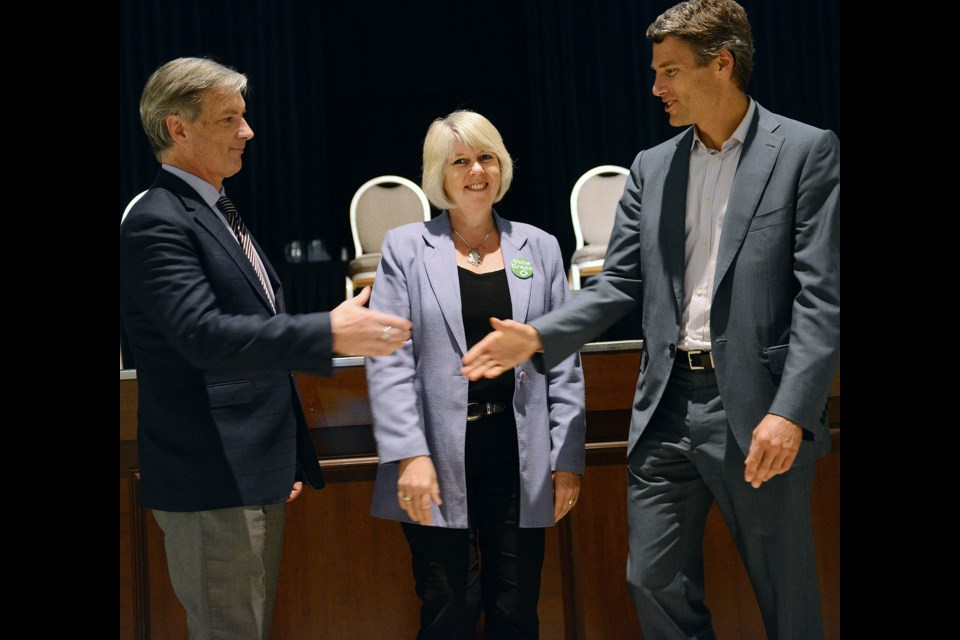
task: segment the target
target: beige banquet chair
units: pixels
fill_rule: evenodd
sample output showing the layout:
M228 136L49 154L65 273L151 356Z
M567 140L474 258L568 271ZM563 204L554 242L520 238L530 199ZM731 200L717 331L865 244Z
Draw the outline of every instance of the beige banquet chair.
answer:
M129 212L136 203L141 198L148 192L144 190L132 198L126 206L123 212L120 223L122 224Z
M132 198L126 206L123 212L120 223L121 225L129 212L136 203L146 192L146 189ZM122 342L121 340L120 357L120 370L124 370L123 355Z
M430 204L422 189L414 182L396 175L383 175L365 182L354 194L350 207L350 223L357 257L349 262L346 280L346 295L348 300L356 290L373 283L381 256L381 245L388 230L412 222L429 220L431 216Z
M578 290L582 287L580 278L601 273L610 235L612 230L618 202L624 189L629 171L624 167L613 165L602 165L590 169L579 178L571 191L570 206L576 241L576 248L571 258L569 281L571 289Z

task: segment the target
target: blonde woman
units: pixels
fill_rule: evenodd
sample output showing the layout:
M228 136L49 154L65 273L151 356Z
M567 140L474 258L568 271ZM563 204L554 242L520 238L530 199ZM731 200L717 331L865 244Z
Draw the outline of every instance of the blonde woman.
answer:
M471 382L459 374L464 353L490 331L490 317L526 322L562 304L569 294L561 254L556 238L532 226L503 219L492 208L510 188L514 166L498 131L484 116L462 109L430 124L423 146L423 189L442 214L430 221L393 228L385 238L370 307L412 320L413 340L390 356L367 358L366 373L380 462L372 508L373 516L400 521L411 551L416 590L422 601L420 638L472 639L482 610L486 638L537 638L540 632L537 611L546 527L555 524L576 505L584 462L584 391L579 357L576 353L544 373L528 361L494 378Z

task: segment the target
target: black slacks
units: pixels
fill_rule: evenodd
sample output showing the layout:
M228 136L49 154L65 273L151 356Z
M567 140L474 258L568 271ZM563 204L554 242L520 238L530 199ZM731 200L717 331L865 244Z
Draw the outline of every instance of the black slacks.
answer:
M422 600L421 625L417 640L474 640L481 609L484 614L484 637L491 640L534 639L539 637L538 603L544 554L544 528L519 528L520 503L519 460L515 419L510 409L467 424L466 449L466 473L469 528L455 529L401 523L410 547L417 594Z

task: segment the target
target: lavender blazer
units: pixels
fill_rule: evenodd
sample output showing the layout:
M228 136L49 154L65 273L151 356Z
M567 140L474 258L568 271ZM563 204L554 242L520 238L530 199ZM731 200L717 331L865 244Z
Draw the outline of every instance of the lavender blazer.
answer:
M464 459L468 382L460 373L462 355L467 351L456 259L449 216L446 212L428 222L403 225L387 233L369 307L411 319L413 326L413 339L392 355L366 358L366 375L380 464L377 473L371 515L386 519L410 521L397 502L398 461L409 457L428 454L436 467L443 505L433 505L433 527L466 528L468 524ZM585 447L584 387L579 353L573 353L542 375L530 361L516 367L513 406L518 431L521 483L520 527L544 527L554 525L552 471L583 472ZM526 323L563 303L570 296L557 239L534 226L507 221L493 212L500 236L515 321ZM523 280L511 271L511 260L525 257L533 266L533 276Z

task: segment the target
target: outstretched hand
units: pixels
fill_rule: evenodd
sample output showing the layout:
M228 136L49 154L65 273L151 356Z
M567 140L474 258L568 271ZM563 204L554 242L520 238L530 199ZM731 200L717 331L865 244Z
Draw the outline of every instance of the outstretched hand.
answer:
M412 337L412 322L401 317L370 310L364 306L370 298L371 286L366 286L358 295L346 300L330 312L330 318L333 337L333 351L342 355L380 356L392 353Z
M489 322L494 330L469 350L463 357L461 373L472 381L476 381L482 377L495 378L507 370L527 360L542 347L539 334L533 326L510 320L501 320L492 317Z

